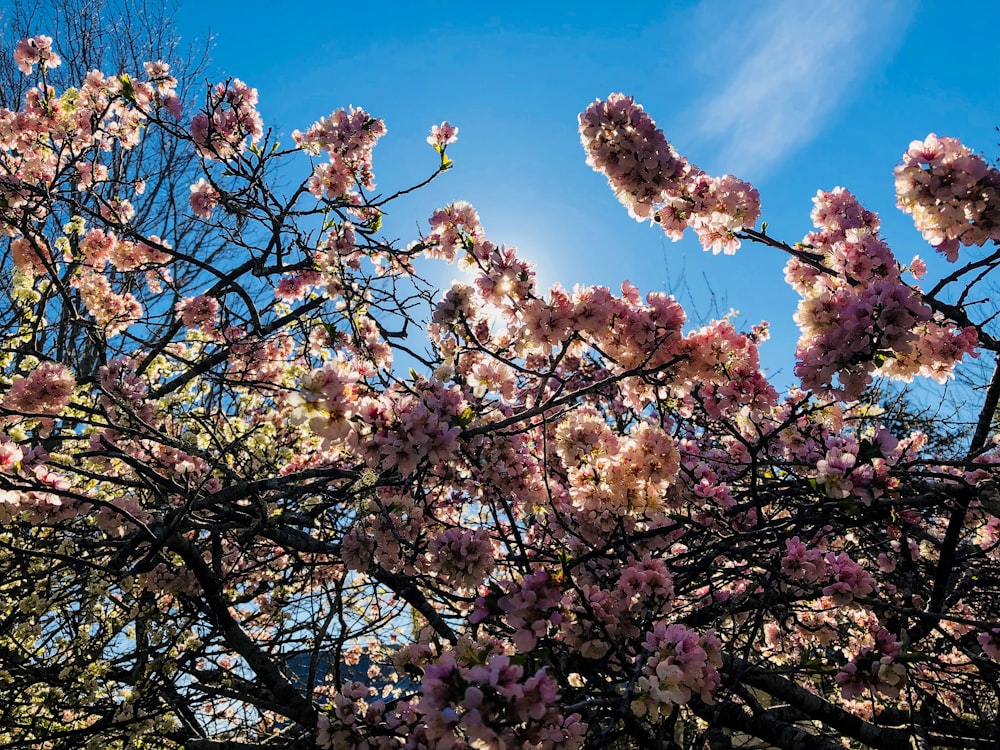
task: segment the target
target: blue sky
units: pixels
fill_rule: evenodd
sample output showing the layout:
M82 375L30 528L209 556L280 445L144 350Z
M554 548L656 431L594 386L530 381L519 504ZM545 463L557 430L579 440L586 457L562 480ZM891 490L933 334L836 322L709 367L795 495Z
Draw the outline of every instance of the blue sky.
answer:
M587 168L576 130L576 115L593 99L623 90L642 104L681 153L711 174L734 173L758 186L770 234L795 242L810 228L811 198L819 188L848 187L883 218L883 230L901 260L934 255L896 208L890 172L911 140L933 133L954 136L991 159L999 156L1000 86L1000 2L802 0L596 3L464 3L420 7L412 3L316 3L282 12L273 2L180 0L179 27L186 41L214 34L213 60L220 74L239 77L259 89L262 114L283 140L336 108L354 104L385 120L389 131L374 153L377 186L386 191L419 181L435 167L436 154L424 142L431 125L447 119L460 128L459 141L448 150L457 166L432 186L398 205L387 221L388 232L408 242L435 207L461 198L475 204L491 240L517 246L522 256L537 263L543 283L619 285L626 278L644 290L673 290L695 318L736 307L744 326L768 319L775 337L762 350L764 365L785 386L792 382L796 295L782 281L783 256L746 244L734 258L704 254L693 238L672 244L657 229L631 221L599 175ZM445 269L443 283L459 272Z

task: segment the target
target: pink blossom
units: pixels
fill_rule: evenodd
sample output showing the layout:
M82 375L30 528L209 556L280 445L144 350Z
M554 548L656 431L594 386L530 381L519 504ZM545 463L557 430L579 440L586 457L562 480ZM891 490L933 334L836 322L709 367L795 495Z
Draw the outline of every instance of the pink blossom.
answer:
M52 51L52 38L44 35L38 35L33 37L22 39L17 45L14 52L14 59L21 71L25 74L31 74L35 65L41 65L46 69L52 70L61 64L61 58Z
M217 190L204 178L200 178L198 181L190 186L190 191L189 204L194 214L201 218L207 219L211 218L212 212L218 202L220 196Z
M175 310L186 327L191 328L199 327L206 331L210 331L215 327L219 304L215 298L207 295L199 295L192 298L185 298L176 304Z
M652 219L655 213L654 205L663 203L669 197L682 194L690 169L687 161L679 156L640 105L631 97L616 93L610 95L606 101L596 100L579 117L579 128L588 164L605 175L616 195L635 219Z
M145 72L150 82L155 84L156 89L161 98L167 100L177 98L174 92L178 83L177 79L170 74L170 65L160 60L155 61L143 63Z
M790 578L794 580L800 580L811 583L816 582L826 575L827 565L821 550L817 549L808 549L797 535L791 539L785 541L786 553L781 559L781 569Z
M346 195L354 185L354 175L348 165L338 158L327 163L320 164L315 167L313 173L308 182L309 192L317 198L324 198L332 200L340 198Z
M107 179L108 175L108 170L107 166L99 163L83 161L78 161L75 166L78 176L77 189L83 192L92 187L97 183L101 182Z
M474 589L481 584L487 574L494 566L492 547L488 532L484 529L471 529L453 528L445 531L432 540L428 549L428 557L433 566L433 570L455 586L464 589Z
M90 271L84 271L72 280L72 285L79 290L81 299L87 311L104 329L108 337L119 334L141 318L142 306L131 292L120 294L113 291L107 276Z
M874 590L874 581L869 573L856 562L846 553L835 554L831 552L825 556L825 560L829 574L834 577L834 581L823 589L823 594L832 598L835 604L842 606L849 604L857 598L869 597Z
M531 674L504 654L491 654L484 660L467 666L456 659L454 654L447 652L425 667L418 709L423 716L427 733L433 747L465 747L557 747L575 750L582 739L582 732L568 728L580 717L563 717L556 706L559 696L557 682L542 669ZM542 738L558 738L558 745L542 741Z
M431 130L431 135L425 140L438 151L444 151L446 146L457 141L457 134L459 129L446 121L438 125L434 125Z
M851 473L855 465L857 458L853 453L844 451L841 447L833 446L827 453L826 457L817 463L817 482L823 485L828 496L834 498L844 498L850 496L854 487L850 479Z
M106 201L101 204L100 212L103 219L108 222L114 224L123 224L128 222L135 214L135 210L132 204L129 200L117 198L113 198Z
M299 148L311 154L325 153L330 161L316 166L309 182L309 191L318 198L339 199L349 195L352 187L356 184L369 189L374 188L374 176L372 172L372 152L377 142L386 132L384 122L353 106L350 110L340 109L313 124L306 133L296 130L292 135Z
M722 681L717 669L722 666L721 643L713 631L699 634L680 624L667 625L661 621L647 634L644 647L649 654L636 685L636 697L632 702L632 710L638 716L645 716L655 723L670 715L675 706L689 702L693 695L698 695L703 702L713 703L712 695Z
M41 415L58 416L71 400L76 383L72 372L64 365L54 362L44 362L26 377L15 379L3 398L2 407L8 411L27 416Z
M686 227L694 227L704 249L731 254L739 247L738 232L754 225L760 213L760 196L753 186L730 175L712 178L677 154L650 117L633 99L622 94L611 94L606 101L596 100L579 116L579 129L589 165L606 176L618 199L636 220L651 220L659 224L668 237L676 241L681 238Z
M564 616L559 612L562 592L558 584L547 571L540 570L524 577L519 584L506 581L503 586L507 593L494 602L493 606L504 614L506 620L515 630L514 641L523 653L534 649L539 639L548 635L553 626L558 627ZM480 597L477 601L477 609L474 617L479 621L486 619L493 613L489 602Z
M441 258L450 263L458 256L464 256L469 244L475 245L477 241L485 238L478 215L472 205L464 201L458 201L435 211L429 221L432 231L422 239L423 250L428 257Z
M24 456L19 446L11 440L6 435L0 434L0 472L11 474L16 472Z
M316 271L309 271L300 273L282 275L275 290L276 299L287 301L303 300L313 287L322 286L322 275Z
M1000 662L1000 628L994 628L989 631L978 634L977 639L985 654L995 661Z
M991 166L956 139L929 134L923 141L913 141L903 157L903 163L895 169L897 204L900 209L912 215L915 226L932 245L952 262L957 261L959 245L973 246L1000 239L1000 171Z
M915 374L927 374L942 380L950 376L956 364L975 349L974 333L932 321L932 312L915 291L901 282L901 268L878 233L879 217L863 208L849 192L839 187L833 191L817 193L813 217L818 229L806 236L802 244L811 254L822 256L827 273L820 272L809 262L793 257L786 267L786 280L804 296L795 317L802 333L797 350L796 371L806 388L831 391L846 400L858 397L876 373L908 378Z
M41 244L44 240L40 238L19 237L11 242L11 255L15 266L23 272L30 274L45 273L52 260L48 248Z
M864 646L841 670L835 677L845 699L855 698L863 693L865 689L871 688L891 698L898 698L901 688L907 681L906 667L896 660L902 653L901 643L884 628L879 628L875 633L875 646Z
M235 78L228 82L217 84L209 93L205 109L193 118L190 127L191 136L200 155L206 159L228 159L245 150L247 136L254 142L263 135L262 119L256 109L258 98L257 90L249 86L239 79Z
M752 227L760 216L760 200L758 191L750 184L730 175L714 178L702 175L695 182L691 189L692 204L689 210L690 215L687 222L697 233L704 249L710 250L714 253L734 254L741 243L735 236L743 227Z

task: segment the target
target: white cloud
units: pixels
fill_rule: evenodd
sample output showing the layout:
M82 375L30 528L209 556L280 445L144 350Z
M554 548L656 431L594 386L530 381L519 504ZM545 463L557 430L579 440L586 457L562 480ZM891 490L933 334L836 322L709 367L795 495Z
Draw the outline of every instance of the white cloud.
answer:
M817 136L838 108L849 99L852 86L895 49L906 30L908 12L892 2L866 2L838 0L779 0L775 2L742 2L733 4L704 0L694 17L692 31L702 48L693 65L708 72L709 84L688 114L689 122L699 124L695 139L709 142L727 172L759 180L774 165Z

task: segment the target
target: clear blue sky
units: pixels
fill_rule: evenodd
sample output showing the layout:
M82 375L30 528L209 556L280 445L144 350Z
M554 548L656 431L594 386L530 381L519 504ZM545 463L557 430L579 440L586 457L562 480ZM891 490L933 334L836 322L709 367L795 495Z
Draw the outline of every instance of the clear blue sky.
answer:
M734 258L704 254L693 238L674 245L656 229L633 222L607 189L604 178L587 168L576 130L576 115L592 100L618 90L632 95L645 107L681 153L711 174L733 173L758 185L770 234L795 242L809 229L810 199L819 188L848 187L883 217L884 232L901 260L934 255L895 207L891 171L910 141L932 132L957 137L992 160L1000 154L995 128L1000 122L1000 2L802 0L673 2L333 3L296 4L286 12L269 0L181 1L179 24L186 40L214 34L213 60L220 74L239 77L259 89L263 116L287 144L289 133L342 106L357 105L386 120L389 132L374 152L378 187L387 191L419 180L434 168L436 154L423 142L431 125L446 119L460 127L459 142L449 149L457 168L394 210L387 227L408 242L435 207L462 198L475 204L491 240L518 246L521 255L537 263L543 282L606 284L614 289L626 278L645 291L669 289L707 316L712 292L723 312L736 307L744 325L771 320L774 337L762 351L765 367L789 385L797 332L791 318L798 298L782 281L783 256L746 244ZM686 281L694 300L680 287Z

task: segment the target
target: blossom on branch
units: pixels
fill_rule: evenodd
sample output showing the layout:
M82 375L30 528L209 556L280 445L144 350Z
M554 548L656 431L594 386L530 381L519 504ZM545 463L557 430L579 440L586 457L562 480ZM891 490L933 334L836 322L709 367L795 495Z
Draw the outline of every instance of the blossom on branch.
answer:
M789 256L784 279L799 295L796 386L781 393L760 362L768 323L742 327L734 314L692 325L678 299L619 279L612 285L543 285L528 253L492 239L471 203L426 206L424 227L397 241L399 199L446 172L457 129L444 121L427 139L437 151L424 182L373 195L372 153L386 125L359 107L340 108L294 136L296 149L267 148L255 90L236 79L210 87L188 130L178 124L184 74L159 61L65 85L47 36L18 45L17 64L40 73L16 111L0 110L0 241L8 282L0 288L0 707L0 746L316 747L340 750L597 750L611 746L695 750L729 744L832 747L997 746L998 628L1000 437L995 434L1000 375L966 368L956 417L874 391L875 379L948 381L968 357L1000 354L1000 324L990 297L1000 253L969 260L927 290L903 280L931 274L925 262L898 263L875 214L842 187L815 194L812 230L795 245L754 229L761 208L756 188L732 176L709 177L675 151L644 109L621 93L591 104L578 120L587 157L635 219L654 222L674 239L693 228L704 248L731 254L746 239ZM996 174L956 140L931 138L912 147L897 173L898 199L933 245L960 262L957 247L995 243ZM426 280L450 262L467 276L440 289Z
M734 254L740 243L736 236L741 229L753 227L760 214L760 196L753 186L730 175L712 178L677 154L653 121L632 98L619 93L594 102L579 118L581 138L589 165L606 176L610 186L634 219L655 221L671 239L679 241L686 227L694 228L703 247L716 253Z

